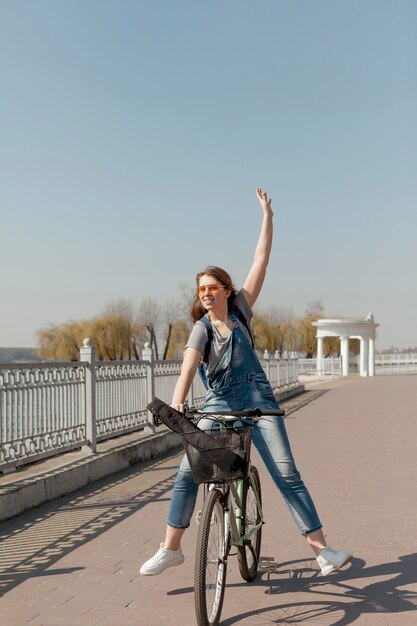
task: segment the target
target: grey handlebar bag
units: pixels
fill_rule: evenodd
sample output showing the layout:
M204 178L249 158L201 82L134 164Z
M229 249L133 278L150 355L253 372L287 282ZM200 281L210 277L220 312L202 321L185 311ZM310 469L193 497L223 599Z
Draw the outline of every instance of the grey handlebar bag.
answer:
M226 448L223 443L214 437L201 430L192 422L181 413L177 411L163 401L156 397L147 407L153 414L158 419L173 431L180 435L189 444L198 450L201 454L205 463L217 465L221 469L228 473L233 472L240 473L244 473L247 464L244 458L243 458L231 450Z

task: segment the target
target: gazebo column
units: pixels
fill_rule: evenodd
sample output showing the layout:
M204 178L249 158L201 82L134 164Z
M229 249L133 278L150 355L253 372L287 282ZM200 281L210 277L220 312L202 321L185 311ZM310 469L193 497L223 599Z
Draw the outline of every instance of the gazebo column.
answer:
M363 376L364 374L364 346L363 348L364 341L363 337L360 337L360 345L359 364L359 372L360 376Z
M342 376L349 376L349 336L340 336L341 347L342 369Z
M320 375L323 369L323 352L324 338L320 336L317 336L317 356L316 369L319 376L320 378Z
M367 337L361 337L360 340L360 375L364 377L368 376L368 367L369 351L368 346L369 346Z
M359 366L359 370L360 376L366 377L368 374L368 339L364 337L360 337L360 349Z
M375 374L375 366L374 345L374 339L370 337L369 342L369 376L374 376Z

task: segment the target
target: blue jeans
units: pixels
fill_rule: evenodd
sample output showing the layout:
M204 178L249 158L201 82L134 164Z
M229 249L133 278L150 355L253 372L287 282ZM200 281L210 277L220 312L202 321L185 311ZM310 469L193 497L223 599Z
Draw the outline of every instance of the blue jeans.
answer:
M290 446L283 418L279 416L269 416L255 423L253 430L253 441L273 480L283 496L296 523L303 535L308 534L322 527L313 502L305 485L296 467ZM174 528L184 529L188 527L193 513L197 497L198 485L194 482L189 464L185 454L178 471L172 495L167 523ZM210 428L213 422L203 418L197 425L204 430Z

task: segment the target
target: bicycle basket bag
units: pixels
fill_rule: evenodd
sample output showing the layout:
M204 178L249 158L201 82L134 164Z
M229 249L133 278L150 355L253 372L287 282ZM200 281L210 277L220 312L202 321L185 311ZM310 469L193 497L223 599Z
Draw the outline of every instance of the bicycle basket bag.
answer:
M160 399L156 398L146 406L158 419L175 432L181 435L183 444L190 464L194 479L196 483L217 481L222 482L234 480L244 477L247 472L250 451L251 427L228 428L221 430L202 431L181 413L171 407Z
M184 446L190 465L194 480L198 484L205 482L229 482L243 478L247 475L249 460L252 429L247 426L239 426L238 428L228 427L224 430L215 430L184 433L182 437Z

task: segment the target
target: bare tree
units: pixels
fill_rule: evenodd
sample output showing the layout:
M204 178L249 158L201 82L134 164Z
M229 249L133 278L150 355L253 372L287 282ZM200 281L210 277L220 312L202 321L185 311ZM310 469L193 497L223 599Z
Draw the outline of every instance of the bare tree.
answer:
M125 358L132 359L132 358L139 359L138 346L143 343L144 335L143 328L138 319L138 315L131 301L123 299L119 299L118 301L110 303L105 307L104 314L105 318L110 322L113 329L113 334L117 337L117 341L119 348L119 353L117 358L121 359Z
M84 338L89 337L96 348L98 360L108 360L139 359L138 346L145 341L145 328L139 324L133 305L129 301L120 300L107 306L103 315L81 322L68 322L59 326L49 326L38 331L38 354L44 358L77 360L79 356L79 349Z
M287 351L292 352L300 350L300 339L297 328L297 320L291 320L281 325L282 339L282 344L279 350L280 352Z
M161 308L158 303L151 299L147 299L141 303L139 310L138 319L145 327L149 335L149 342L154 352L156 358L159 359L158 354L157 335L158 329L161 319Z
M61 360L78 360L79 356L79 349L85 336L85 332L86 322L80 322L70 321L60 326L50 325L47 328L39 330L37 333L38 344L37 351L41 358Z
M267 313L271 323L276 326L280 326L287 323L293 319L294 319L294 313L292 308L290 307L277 306L273 306L268 309Z
M165 341L165 345L162 359L166 360L169 349L172 335L173 328L175 323L179 317L179 305L176 301L171 301L163 307L163 315L162 313L163 320L166 326Z
M189 324L186 320L180 319L175 322L172 329L171 337L169 347L166 356L167 359L178 359L182 358L185 346L190 333Z
M273 306L264 311L255 313L253 319L253 332L256 346L258 350L273 352L277 351L281 353L283 349L285 341L285 332L290 322L294 317L292 309L288 307L281 307Z
M40 358L48 359L49 358L54 358L56 350L58 331L59 333L59 327L54 325L49 325L47 328L41 329L37 331L37 353Z
M308 358L312 358L316 350L316 330L312 323L312 322L317 320L318 318L317 314L311 313L303 317L298 319L296 326L300 342L300 351L305 352L307 357Z
M279 349L279 347L282 342L280 325L273 323L269 312L265 313L256 313L253 318L252 327L255 345L257 349L262 351L267 350L270 352L274 352Z
M191 287L181 282L179 285L180 294L181 292L179 307L179 317L185 320L189 321L189 329L191 329L191 321L190 310L192 302L195 292Z
M324 314L324 306L320 298L315 298L307 304L306 311L306 316L313 315L315 315L317 319Z

